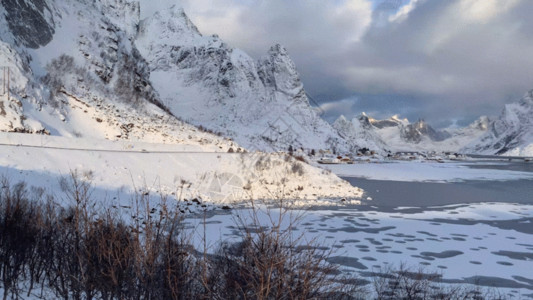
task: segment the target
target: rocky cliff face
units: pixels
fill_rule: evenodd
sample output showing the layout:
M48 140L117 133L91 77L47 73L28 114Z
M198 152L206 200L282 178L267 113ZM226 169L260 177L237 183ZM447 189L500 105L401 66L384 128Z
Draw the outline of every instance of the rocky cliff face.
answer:
M38 48L47 44L51 41L55 30L54 13L47 0L1 0L1 4L5 11L5 23L9 29L15 42L20 45L31 48Z
M424 122L412 124L397 118L378 121L363 115L351 121L340 118L334 127L323 120L318 109L310 105L296 67L287 50L282 45L273 45L259 61L253 59L241 50L230 47L217 36L203 36L181 8L176 6L153 15L145 20L140 20L139 3L127 0L0 0L0 7L4 13L0 15L0 67L9 67L11 96L0 95L0 131L47 132L54 134L78 135L72 101L78 101L86 107L111 107L115 116L109 123L118 133L105 133L105 138L130 138L131 117L138 119L157 115L159 119L171 118L177 124L183 124L175 118L230 138L250 149L274 151L302 148L307 149L334 149L338 152L352 152L360 148L369 148L380 151L392 144L415 145L444 142L456 133L437 132ZM521 116L517 124L512 117L521 113L510 106L503 121L494 124L492 130L493 138L485 137L484 146L474 146L475 151L503 152L519 144L528 137L510 129L527 122ZM526 104L518 104L525 111Z
M499 154L533 156L533 90L525 94L523 98L515 103L506 105L498 119L488 126L488 131L476 141L465 147L462 151L470 153Z

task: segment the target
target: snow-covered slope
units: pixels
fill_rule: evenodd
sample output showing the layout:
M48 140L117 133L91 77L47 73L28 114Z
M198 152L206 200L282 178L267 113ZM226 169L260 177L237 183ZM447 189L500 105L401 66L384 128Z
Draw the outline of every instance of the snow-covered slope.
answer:
M45 130L41 123L24 115L24 104L28 102L23 99L35 99L39 91L34 88L35 84L32 80L31 70L29 70L27 65L23 59L12 46L0 40L0 112L0 131L26 132L31 133L43 133Z
M344 138L348 140L357 141L357 145L361 148L367 148L374 151L382 152L388 147L379 136L370 122L369 118L364 113L349 121L342 115L334 122L333 127L338 130L339 134ZM351 153L357 151L357 149L351 149Z
M238 142L248 148L266 150L286 150L290 145L294 148L321 149L334 147L347 151L348 145L327 122L321 119L315 109L310 106L295 66L284 47L277 45L273 46L266 55L257 62L241 50L231 48L216 36L202 36L180 7L175 6L167 10L162 11L141 22L138 36L135 43L143 57L147 60L150 70L150 79L156 89L160 93L162 102L171 112L187 121L234 138Z
M533 156L533 90L525 94L523 98L518 102L506 105L498 119L492 123L487 132L477 140L462 149L463 152L470 153L493 154L519 156Z

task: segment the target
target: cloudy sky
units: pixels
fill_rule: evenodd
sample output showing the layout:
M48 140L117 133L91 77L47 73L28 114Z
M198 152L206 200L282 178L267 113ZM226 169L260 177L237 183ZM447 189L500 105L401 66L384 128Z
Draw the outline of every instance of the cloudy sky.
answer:
M498 116L504 104L518 100L527 90L533 89L533 19L530 14L533 9L533 1L528 0L219 0L143 0L141 9L144 16L175 3L183 6L191 19L204 34L217 34L231 46L245 50L253 57L260 58L275 42L284 45L296 63L307 91L325 109L325 117L330 122L341 114L351 117L363 112L378 118L386 118L394 114L414 120L422 118L436 127L446 127L453 124L465 125L481 115Z

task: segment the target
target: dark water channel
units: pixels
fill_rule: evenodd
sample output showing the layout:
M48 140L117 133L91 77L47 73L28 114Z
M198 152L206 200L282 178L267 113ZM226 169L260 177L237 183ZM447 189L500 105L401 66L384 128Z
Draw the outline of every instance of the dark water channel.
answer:
M431 182L406 182L383 180L374 180L361 178L345 177L351 184L365 190L365 197L371 197L372 201L364 201L364 204L386 211L399 207L414 207L425 208L435 206L489 202L496 202L526 204L533 204L533 180L523 179L505 181L483 180L472 180L468 181L439 183ZM533 163L520 162L498 163L491 164L483 161L483 163L467 165L471 168L505 170L527 172L533 172Z

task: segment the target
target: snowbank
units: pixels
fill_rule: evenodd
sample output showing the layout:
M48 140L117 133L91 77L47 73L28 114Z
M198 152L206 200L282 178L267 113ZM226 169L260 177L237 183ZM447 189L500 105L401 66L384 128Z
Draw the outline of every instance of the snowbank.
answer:
M187 199L200 198L207 202L219 204L229 204L251 199L284 199L299 200L296 204L308 204L315 200L322 198L334 199L345 198L352 203L357 203L362 194L362 190L354 187L329 172L313 167L281 154L208 152L198 146L153 144L127 141L113 142L104 140L67 138L47 136L1 133L0 138L0 150L3 154L0 160L0 174L18 180L25 180L31 185L46 187L53 192L59 189L58 177L66 175L75 170L91 179L100 196L118 198L129 198L136 192L163 193L178 199Z

